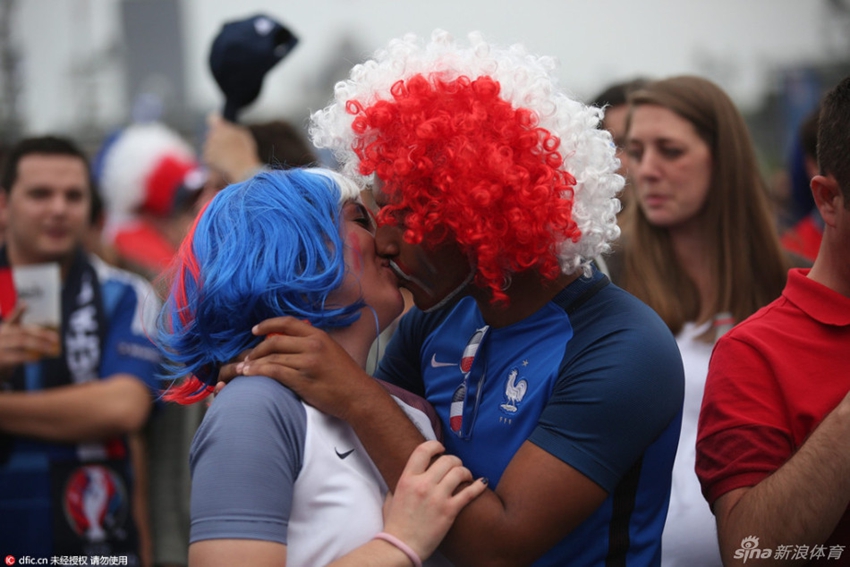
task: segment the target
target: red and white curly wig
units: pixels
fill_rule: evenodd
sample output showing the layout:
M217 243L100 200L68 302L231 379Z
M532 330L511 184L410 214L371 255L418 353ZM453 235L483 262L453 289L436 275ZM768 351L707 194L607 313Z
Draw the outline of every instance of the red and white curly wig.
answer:
M479 33L469 34L470 46L460 46L446 32L437 30L427 46L411 35L393 41L370 60L353 68L350 79L336 84L334 103L312 116L311 133L315 146L332 149L345 174L366 183L373 174L382 180L391 203L379 214L379 222L404 224L406 241L431 248L448 239L455 240L477 266L476 285L491 289L494 301L507 298L502 289L513 273L534 269L549 279L587 267L593 258L609 250L610 244L619 234L615 219L620 206L616 196L623 186L610 134L597 128L603 112L571 99L555 83L553 58L530 55L520 44L501 50L485 42Z

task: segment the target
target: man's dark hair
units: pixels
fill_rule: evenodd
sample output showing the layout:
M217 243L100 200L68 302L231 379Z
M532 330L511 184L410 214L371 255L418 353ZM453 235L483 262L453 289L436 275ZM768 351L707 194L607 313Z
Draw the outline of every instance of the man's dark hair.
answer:
M822 103L818 131L817 152L819 167L822 175L832 175L838 183L844 196L845 202L850 203L850 77L847 77L826 94Z
M798 133L801 147L806 157L817 160L817 141L819 120L820 108L818 107L808 115L800 125Z
M94 186L92 182L90 166L86 154L70 139L54 136L41 136L23 139L10 148L6 154L0 173L0 184L8 195L17 179L19 162L26 156L34 154L77 157L84 163L90 187L94 192Z
M623 105L628 102L628 96L633 92L639 90L649 83L648 79L640 78L636 78L629 81L613 84L604 89L603 91L593 98L590 104L597 107L602 107L609 106L614 107Z
M315 154L310 148L301 133L291 124L282 120L277 120L268 122L249 125L248 127L257 144L257 155L264 165L285 169L314 165L318 162Z

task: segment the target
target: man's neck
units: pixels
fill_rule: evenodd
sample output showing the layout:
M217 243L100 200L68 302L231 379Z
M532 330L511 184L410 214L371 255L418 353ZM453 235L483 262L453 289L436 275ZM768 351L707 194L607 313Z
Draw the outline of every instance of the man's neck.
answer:
M475 299L484 320L489 325L495 328L505 327L520 321L534 314L566 287L581 275L580 271L570 275L561 274L555 280L545 280L538 272L528 271L512 275L511 283L506 292L509 298L508 305L491 303L489 291L476 287L472 288L470 295Z
M846 297L850 297L850 263L848 259L850 252L845 244L843 251L839 242L834 241L833 234L828 234L830 227L826 228L818 255L808 275L809 278L825 286Z

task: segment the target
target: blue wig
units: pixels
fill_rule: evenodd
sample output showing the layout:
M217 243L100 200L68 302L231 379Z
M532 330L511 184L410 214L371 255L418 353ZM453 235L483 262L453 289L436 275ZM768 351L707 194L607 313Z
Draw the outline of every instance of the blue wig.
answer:
M157 343L168 361L165 369L168 377L189 376L183 383L166 394L166 399L189 404L204 398L215 384L220 366L261 341L251 333L252 327L264 319L286 315L309 321L314 327L326 329L348 326L358 319L362 301L346 306L327 305L328 295L342 284L345 273L341 204L357 194L339 174L319 169L292 169L262 173L245 182L229 186L218 194L199 216L177 253L173 268L173 281L158 326Z

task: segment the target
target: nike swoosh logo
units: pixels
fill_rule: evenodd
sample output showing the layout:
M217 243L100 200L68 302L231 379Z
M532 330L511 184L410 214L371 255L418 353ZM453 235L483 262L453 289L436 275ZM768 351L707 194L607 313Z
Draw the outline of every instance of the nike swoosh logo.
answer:
M342 453L341 453L335 448L336 455L341 459L344 460L354 452L354 448L346 452Z
M456 366L459 364L454 363L438 362L436 359L436 355L435 352L432 356L431 363L431 367L436 368L441 367L445 367Z

